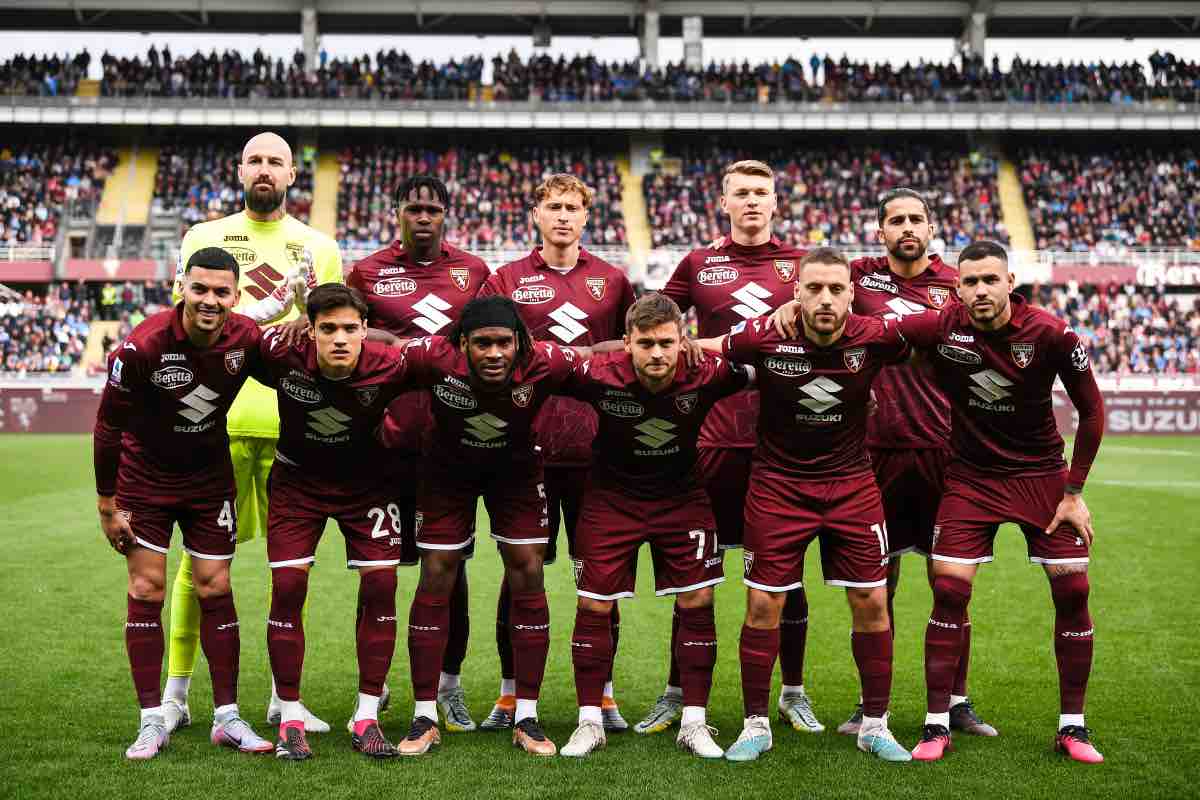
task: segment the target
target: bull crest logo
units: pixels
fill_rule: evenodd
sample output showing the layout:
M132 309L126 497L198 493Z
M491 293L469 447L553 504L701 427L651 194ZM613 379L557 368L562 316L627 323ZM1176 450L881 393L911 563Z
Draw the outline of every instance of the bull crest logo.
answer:
M572 559L572 566L575 583L577 587L579 587L584 565L584 562L580 559Z
M533 391L533 384L527 384L511 390L512 402L518 407L524 408L528 406L532 397Z
M602 277L588 277L585 282L588 291L595 301L600 302L604 296L606 288L606 278Z
M470 273L468 269L462 268L451 268L449 272L451 279L460 291L466 292L470 285Z
M794 260L774 260L773 264L776 272L782 282L789 282L793 279L796 269Z
M690 414L696 408L698 401L698 394L695 392L689 392L675 397L675 404L680 413L685 414Z
M948 288L944 287L932 286L928 288L928 294L930 301L936 308L940 309L945 305L949 298L950 293Z
M360 387L356 390L357 398L360 404L365 407L371 406L379 394L380 388L377 386Z
M1032 362L1036 345L1032 343L1011 343L1011 353L1014 361L1018 367L1024 369Z
M754 555L753 551L747 550L743 550L744 573L744 577L749 577L753 567L755 555Z
M232 375L236 375L240 372L245 361L245 350L241 348L232 350L225 353L224 360L225 367L228 373Z
M855 373L859 372L865 362L866 354L866 349L861 347L847 350L843 352L844 362L846 367L850 372Z

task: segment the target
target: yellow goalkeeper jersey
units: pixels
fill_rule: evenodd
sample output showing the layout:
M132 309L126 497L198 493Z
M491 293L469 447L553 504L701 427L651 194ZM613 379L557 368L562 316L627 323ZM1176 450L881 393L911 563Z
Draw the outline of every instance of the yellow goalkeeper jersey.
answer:
M182 269L193 252L206 247L215 246L226 250L236 258L240 268L238 309L264 298L280 284L290 270L311 259L317 283L343 282L341 255L335 240L288 215L277 221L259 222L250 219L244 211L220 219L195 225L183 238L176 275L175 292L176 301L181 295ZM228 412L228 434L235 437L278 438L279 422L275 391L252 380L246 383ZM294 307L280 322L294 319L299 313Z

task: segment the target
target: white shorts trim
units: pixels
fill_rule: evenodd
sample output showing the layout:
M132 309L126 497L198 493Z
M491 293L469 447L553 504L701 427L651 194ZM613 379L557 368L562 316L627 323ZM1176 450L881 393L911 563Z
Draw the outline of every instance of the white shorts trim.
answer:
M184 551L194 558L217 561L220 560L230 560L234 557L233 553L226 555L212 555L200 553L184 546Z
M828 579L823 582L830 586L839 586L849 588L874 588L886 586L887 582L886 578L883 580L872 582L859 582L836 580Z
M798 581L788 585L780 587L768 585L750 581L749 579L743 578L743 583L748 587L772 593L781 593L790 591L794 589L803 587L803 581Z
M656 596L665 596L683 593L700 589L715 585L725 581L725 576L720 576L709 580L683 587L676 588L674 587L654 591Z
M1030 556L1029 561L1033 564L1051 565L1060 564L1088 564L1091 557L1055 559L1047 559Z
M315 562L315 556L296 559L269 562L269 568L278 568L296 566L301 566L311 564Z
M971 559L953 557L936 554L933 554L929 557L934 560L960 564L978 564L990 562L994 561L994 556L989 556Z
M395 566L401 563L400 559L394 559L390 560L374 560L370 561L356 560L347 560L347 568L352 569L369 566Z
M601 601L610 601L635 597L635 593L631 591L621 592L609 595L605 595L589 592L582 590L577 590L576 594L579 596Z
M150 543L139 537L135 536L134 539L137 544L145 548L164 555L168 554L168 548L161 547Z
M461 550L469 546L475 539L474 534L463 542L458 544L428 544L417 541L417 549L446 551Z
M492 533L491 538L498 542L514 545L531 544L548 544L550 540L549 536L545 538L523 539L514 539L505 537Z

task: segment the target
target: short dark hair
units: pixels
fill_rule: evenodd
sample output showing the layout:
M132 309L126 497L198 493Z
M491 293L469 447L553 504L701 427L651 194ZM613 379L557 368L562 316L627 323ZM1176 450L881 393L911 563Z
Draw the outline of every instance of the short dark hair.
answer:
M211 246L196 250L188 259L185 266L184 274L189 273L193 267L216 270L231 271L237 280L240 276L239 266L235 257L223 248Z
M919 192L909 187L896 187L884 193L880 198L877 210L877 220L881 227L886 217L886 206L894 200L902 198L913 198L921 202L927 217L932 219L930 207L926 198Z
M478 328L495 326L512 328L517 341L516 363L525 364L533 355L533 343L530 333L515 304L510 298L502 295L488 295L470 300L463 308L458 319L446 334L446 338L456 346L461 345L463 339L469 339L469 333Z
M627 311L625 319L625 329L627 334L632 333L635 328L639 330L647 330L668 323L674 323L683 328L683 316L676 302L666 295L656 292L652 292L644 295L631 305Z
M317 317L322 313L341 308L354 308L365 321L368 316L368 307L361 294L355 289L336 282L327 282L316 287L308 294L306 306L307 314L310 324L315 325Z
M959 265L965 261L977 261L992 257L997 258L1008 265L1008 258L1006 250L999 243L989 240L974 240L960 251L958 258Z
M846 267L850 272L850 263L846 256L838 249L831 247L824 246L812 249L805 254L800 261L797 273L798 275L807 264L813 263L830 264L837 264Z
M396 190L395 199L395 205L398 210L406 203L413 192L425 188L432 194L448 209L450 204L449 192L444 182L434 176L426 174L420 174L411 176L399 184Z

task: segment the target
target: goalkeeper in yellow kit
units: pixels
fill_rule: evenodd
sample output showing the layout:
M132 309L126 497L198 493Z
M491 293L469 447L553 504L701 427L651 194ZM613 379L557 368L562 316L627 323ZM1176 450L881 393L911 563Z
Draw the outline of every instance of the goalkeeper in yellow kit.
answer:
M185 264L192 253L204 247L217 246L234 255L240 267L238 312L250 312L255 319L289 321L298 317L295 309L281 316L273 312L292 306L288 283L294 283L297 275L306 275L310 283L342 282L341 255L335 241L285 213L285 195L297 177L291 150L284 138L266 131L251 138L243 149L238 171L246 204L242 212L191 227L182 241L179 264ZM274 458L279 423L275 391L248 380L228 413L228 431L237 487L237 537L239 544L267 532L267 480ZM168 679L162 703L168 731L190 724L187 696L199 640L200 612L192 581L191 556L185 552L172 591ZM311 732L327 732L330 726L305 710L306 729ZM273 686L267 721L278 722L279 704Z

